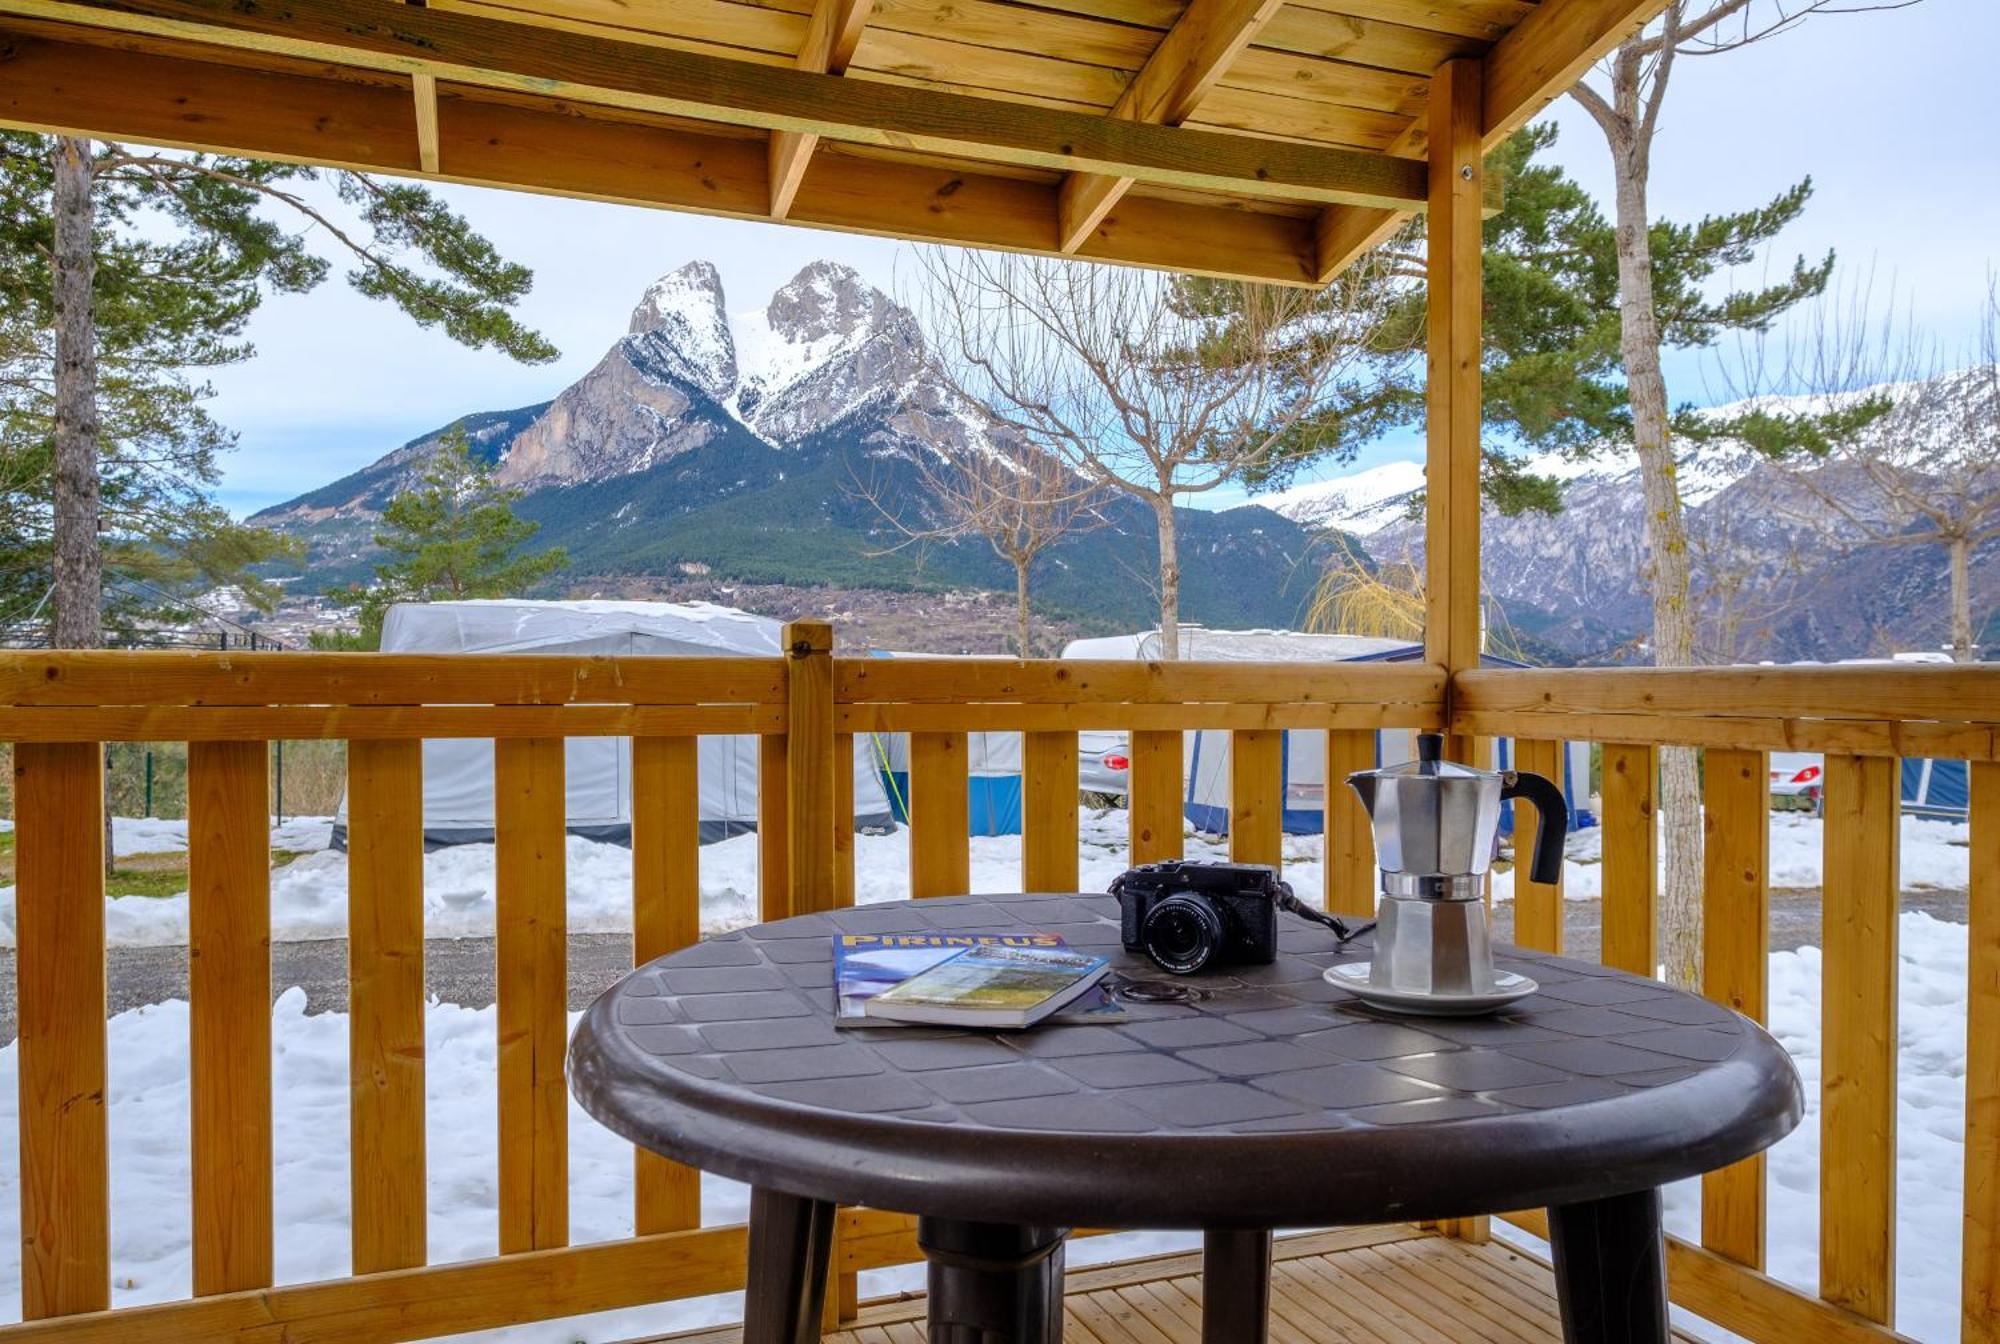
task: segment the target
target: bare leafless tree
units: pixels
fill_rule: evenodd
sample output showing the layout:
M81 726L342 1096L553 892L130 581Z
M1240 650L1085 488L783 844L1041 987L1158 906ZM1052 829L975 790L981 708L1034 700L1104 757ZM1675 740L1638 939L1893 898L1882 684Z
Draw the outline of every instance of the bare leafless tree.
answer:
M1287 455L1308 456L1335 446L1328 407L1379 393L1389 378L1374 347L1391 296L1374 262L1364 262L1324 291L1243 285L1196 305L1172 278L1088 263L933 249L922 256L923 287L914 302L947 381L968 401L985 408L1000 432L1017 437L1094 486L1138 500L1156 520L1161 657L1179 657L1180 566L1175 505L1266 470Z
M858 486L858 490L903 537L892 549L975 538L983 540L1015 572L1016 646L1020 658L1033 657L1031 573L1041 555L1067 537L1105 526L1103 491L1051 454L1011 435L997 432L954 447L941 442L926 443L913 455L920 490L916 497L894 497L879 481Z

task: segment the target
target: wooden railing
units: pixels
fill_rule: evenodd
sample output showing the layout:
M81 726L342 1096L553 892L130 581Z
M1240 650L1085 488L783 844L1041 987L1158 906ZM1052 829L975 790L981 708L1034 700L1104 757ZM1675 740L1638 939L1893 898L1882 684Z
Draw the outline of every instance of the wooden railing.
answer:
M1706 991L1761 1019L1768 959L1766 750L1826 750L1825 1104L1822 1111L1822 1282L1813 1296L1765 1277L1762 1165L1748 1162L1705 1181L1701 1242L1671 1247L1676 1300L1753 1339L1891 1339L1894 1205L1897 754L1973 760L1964 1338L1987 1344L2000 1334L2000 682L2000 672L1908 669L1466 673L1453 681L1426 665L1240 665L837 659L825 624L795 623L775 658L700 659L341 655L25 654L0 657L0 741L15 742L24 1324L0 1335L70 1341L199 1338L364 1341L420 1338L731 1290L743 1284L743 1229L704 1227L694 1173L641 1154L635 1164L631 1239L570 1247L562 1057L565 1010L564 738L631 736L634 957L647 961L698 936L696 741L704 734L755 734L760 744L760 910L766 918L853 902L851 758L856 733L911 734L910 892L924 897L968 888L967 733L1024 734L1023 888L1068 890L1078 878L1077 731L1106 727L1131 733L1130 856L1138 862L1180 852L1183 731L1231 732L1231 851L1242 860L1281 862L1282 733L1325 732L1329 780L1374 763L1376 729L1445 727L1469 738L1514 737L1520 767L1552 771L1564 739L1603 742L1604 960L1644 974L1654 969L1656 752L1663 743L1703 746L1708 801ZM194 1299L111 1311L105 1089L102 743L120 740L189 741ZM267 740L348 740L353 1278L273 1287ZM499 1257L433 1266L425 1242L421 740L496 738ZM1330 905L1361 914L1373 901L1372 849L1357 802L1329 788L1324 861ZM849 1301L855 1272L915 1258L910 1219L856 1209L842 1213L836 1268ZM1514 913L1521 942L1561 950L1561 890L1520 882Z

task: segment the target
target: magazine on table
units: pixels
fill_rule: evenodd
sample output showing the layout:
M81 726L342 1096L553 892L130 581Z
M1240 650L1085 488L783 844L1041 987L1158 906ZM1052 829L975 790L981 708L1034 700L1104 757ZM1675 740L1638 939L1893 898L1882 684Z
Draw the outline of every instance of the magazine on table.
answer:
M989 945L970 947L869 999L863 1007L867 1017L926 1024L978 1028L1023 1029L1049 1017L1097 984L1109 969L1108 959L1062 948Z
M835 1025L839 1027L903 1025L893 1020L866 1015L867 1000L973 947L1006 946L1067 950L1069 945L1060 936L1036 932L998 934L990 931L941 932L840 935L833 937L834 972L837 1007ZM1059 1023L1108 1023L1126 1020L1128 1014L1101 979L1047 1020Z

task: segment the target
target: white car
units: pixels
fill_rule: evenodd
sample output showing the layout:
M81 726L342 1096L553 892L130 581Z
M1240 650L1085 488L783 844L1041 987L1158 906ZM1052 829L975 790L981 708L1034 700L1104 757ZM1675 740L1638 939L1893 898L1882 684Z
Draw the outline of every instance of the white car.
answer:
M1105 731L1084 731L1079 736L1079 787L1082 792L1106 795L1120 799L1128 798L1130 789L1130 742L1124 733Z
M1818 753L1772 753L1769 758L1769 793L1774 800L1790 800L1793 806L1804 805L1817 811L1822 795L1824 766L1823 759Z

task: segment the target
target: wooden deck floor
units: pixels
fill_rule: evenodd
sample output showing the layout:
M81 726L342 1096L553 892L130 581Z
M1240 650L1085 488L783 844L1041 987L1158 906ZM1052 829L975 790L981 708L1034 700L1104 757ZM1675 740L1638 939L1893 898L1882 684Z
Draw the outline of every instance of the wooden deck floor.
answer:
M1342 1230L1285 1238L1276 1242L1270 1344L1473 1344L1547 1344L1562 1338L1551 1276L1545 1263L1496 1241L1474 1246L1404 1226ZM1065 1344L1200 1344L1200 1255L1182 1253L1072 1271L1068 1277ZM925 1303L920 1294L864 1302L857 1318L826 1344L923 1344ZM736 1344L741 1332L733 1327L666 1337L674 1344Z

